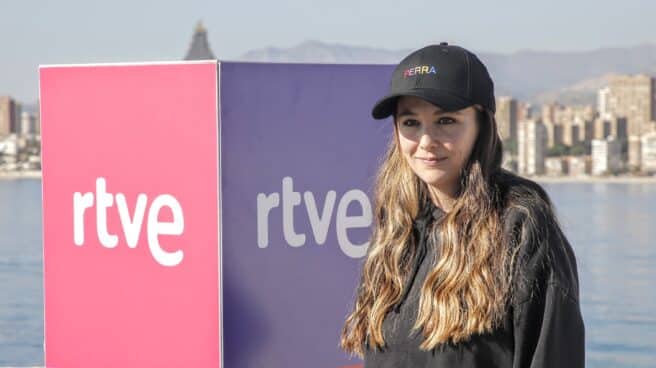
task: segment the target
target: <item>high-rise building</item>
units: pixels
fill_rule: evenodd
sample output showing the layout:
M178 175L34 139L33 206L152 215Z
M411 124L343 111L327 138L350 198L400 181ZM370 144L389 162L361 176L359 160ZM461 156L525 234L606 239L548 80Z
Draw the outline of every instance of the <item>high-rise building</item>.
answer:
M564 120L573 120L573 114L571 108L566 107L562 105L557 104L553 104L550 109L548 113L552 116L552 120L557 124L561 124Z
M546 121L546 119L543 123L545 127L546 137L546 148L552 148L556 145L563 145L563 127L561 124L557 124L551 121Z
M26 111L23 111L21 115L21 121L19 133L22 134L35 134L36 132L36 119L34 115Z
M505 96L501 96L496 99L496 110L495 117L498 127L500 135L502 140L506 140L511 139L516 141L517 137L517 101L511 97Z
M650 121L656 120L656 81L653 77L642 74L636 75L624 75L611 78L606 97L604 108L604 113L617 117L626 117L628 126L628 135L640 136L643 131L647 131L646 127L650 124Z
M597 96L597 108L599 115L602 119L609 120L612 114L608 110L608 101L610 93L610 87L605 87L600 89L599 90Z
M621 169L621 143L611 135L602 140L593 139L591 143L592 159L592 175L601 175L615 173Z
M574 120L564 120L561 124L563 130L562 139L563 144L570 146L574 145L580 141L580 136L581 126L577 124Z
M627 139L628 136L627 131L627 119L623 117L615 117L611 116L604 118L600 116L592 121L592 139L604 139L610 135L612 135L619 139Z
M189 49L184 59L185 60L207 60L216 59L210 47L207 35L207 31L200 20L197 24Z
M639 135L630 135L628 138L627 157L628 155L628 165L630 170L636 170L640 169L642 159L641 158L641 150L642 152L641 143L641 139Z
M521 175L539 175L544 174L545 170L546 142L546 129L544 125L541 121L533 119L529 119L518 122L518 170Z
M37 101L37 105L34 112L33 111L34 125L34 132L37 136L41 134L40 113L40 103L41 102Z
M533 107L530 103L526 102L518 102L517 105L517 122L530 119L533 118Z
M41 130L40 115L38 111L37 111L34 116L35 122L35 133L36 135L40 135L41 134Z
M0 96L0 137L6 136L12 133L14 133L18 124L18 118L17 113L20 108L18 107L16 102L9 96Z
M611 134L620 139L628 139L628 127L627 118L623 117L616 117L611 120Z
M541 116L543 123L550 122L556 122L556 112L561 109L562 109L562 106L557 103L546 103L542 105L541 112Z
M611 133L611 123L609 119L604 118L600 116L593 121L593 139L602 140L609 136Z
M651 131L642 135L641 140L641 150L642 148L641 157L641 171L648 173L656 173L656 131Z
M11 128L11 132L16 134L20 132L21 117L22 111L22 104L16 101L14 104L14 117L13 124Z
M545 120L543 117L543 123L545 127L546 141L546 148L552 148L555 144L555 125L552 120Z
M591 141L593 138L594 129L594 125L593 120L584 120L580 122L581 129L580 134L580 140L587 142Z
M563 106L557 105L553 110L553 118L556 123L572 122L578 119L582 121L589 121L593 120L595 116L595 112L594 108L590 105Z

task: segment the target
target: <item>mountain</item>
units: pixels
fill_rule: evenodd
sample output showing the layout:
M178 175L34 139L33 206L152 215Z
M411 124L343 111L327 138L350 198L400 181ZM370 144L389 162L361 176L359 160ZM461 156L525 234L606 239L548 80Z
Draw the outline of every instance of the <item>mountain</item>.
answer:
M597 77L583 80L569 86L562 88L540 93L532 98L532 102L537 104L552 103L557 101L563 104L568 105L596 104L597 100L597 94L598 90L608 85L612 77L616 76L617 74L610 73Z
M241 59L247 61L270 62L292 62L325 63L386 64L394 64L398 62L412 50L389 50L376 48L352 46L337 44L331 44L310 40L290 48L267 48L252 50L244 54Z
M474 51L487 66L494 80L497 95L510 95L519 99L539 104L545 102L557 100L564 103L594 103L596 90L607 83L609 76L615 74L632 74L639 73L656 74L656 44L643 44L629 47L605 48L587 51L563 52L524 50L509 54L482 52ZM252 50L244 54L240 59L246 61L275 62L348 63L396 64L412 50L395 50L324 43L319 41L307 41L290 48L268 48Z

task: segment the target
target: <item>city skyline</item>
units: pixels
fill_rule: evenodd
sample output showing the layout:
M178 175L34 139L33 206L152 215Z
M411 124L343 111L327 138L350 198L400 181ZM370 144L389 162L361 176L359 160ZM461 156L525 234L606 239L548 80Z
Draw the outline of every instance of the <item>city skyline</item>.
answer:
M569 106L554 102L541 105L539 109L527 102L516 99L512 96L500 96L496 99L499 134L503 142L503 167L520 175L575 176L602 176L622 174L656 175L656 78L645 75L618 75L610 78L609 83L597 90L597 104ZM23 110L21 103L7 96L0 96L0 173L40 175L40 115ZM194 60L214 58L207 41L205 28L199 24L184 60Z
M39 2L29 1L13 3L0 16L0 39L5 47L0 62L0 95L10 95L27 104L35 103L37 95L38 64L49 64L179 60L184 56L194 25L201 18L206 26L210 42L217 57L229 60L238 59L249 51L270 47L290 48L309 40L317 40L325 43L392 50L405 50L444 40L460 44L477 52L512 54L521 50L578 51L612 47L628 47L656 42L649 17L656 9L656 3L631 0L623 2L621 12L610 2L567 2L560 0L539 4L529 4L515 0L505 2L501 8L498 4L481 1L475 4L442 4L426 1L403 4L375 1L315 3L286 1L259 4L245 3L222 4L194 1L185 3L163 2L154 3L118 1L110 3L91 4L77 0L65 0L58 2Z

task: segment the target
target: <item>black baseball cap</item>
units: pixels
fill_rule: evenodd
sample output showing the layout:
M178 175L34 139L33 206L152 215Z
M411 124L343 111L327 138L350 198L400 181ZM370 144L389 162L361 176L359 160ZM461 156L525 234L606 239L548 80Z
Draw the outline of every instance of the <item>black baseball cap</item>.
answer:
M378 101L372 109L372 116L376 119L383 119L395 113L397 99L402 96L413 96L421 98L439 107L445 111L456 111L472 105L477 104L495 113L495 102L493 82L486 68L476 55L461 47L442 42L438 45L430 45L413 52L402 60L395 69L392 76L390 91L388 95Z

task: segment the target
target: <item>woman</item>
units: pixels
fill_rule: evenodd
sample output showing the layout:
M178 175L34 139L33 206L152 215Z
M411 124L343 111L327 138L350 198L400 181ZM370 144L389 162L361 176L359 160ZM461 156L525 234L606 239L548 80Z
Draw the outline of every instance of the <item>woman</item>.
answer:
M375 104L372 114L377 120L393 116L394 135L378 174L375 190L375 224L353 312L349 315L342 330L341 345L345 351L364 357L365 367L584 367L584 326L580 311L577 268L574 253L561 230L546 192L535 182L517 176L501 168L502 148L494 118L495 106L493 83L486 68L474 54L460 47L443 43L423 48L408 55L393 72L390 94Z

